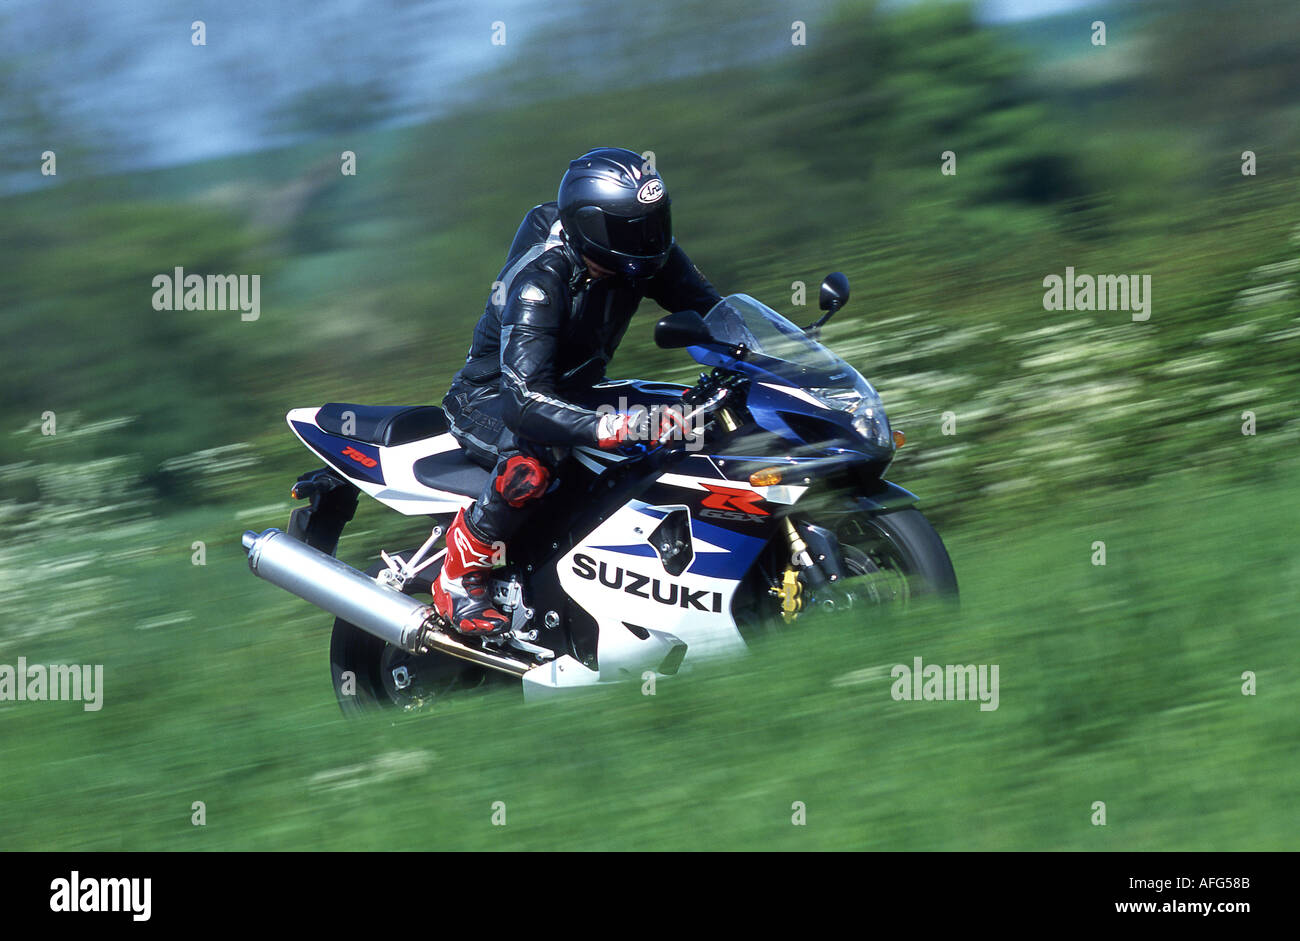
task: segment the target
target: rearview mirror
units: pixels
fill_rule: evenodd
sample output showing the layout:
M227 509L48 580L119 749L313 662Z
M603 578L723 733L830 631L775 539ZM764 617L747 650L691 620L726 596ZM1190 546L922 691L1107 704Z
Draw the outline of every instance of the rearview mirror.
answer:
M833 272L826 277L820 286L819 297L819 308L832 315L845 305L850 295L849 281L842 272Z
M699 313L693 310L684 310L670 314L657 322L654 333L654 340L657 346L665 349L682 348L706 343L711 340L711 336Z
M849 283L847 278L842 272L833 272L826 277L822 283L819 292L819 308L826 312L815 322L804 328L804 332L816 339L819 335L818 331L847 301L849 297Z

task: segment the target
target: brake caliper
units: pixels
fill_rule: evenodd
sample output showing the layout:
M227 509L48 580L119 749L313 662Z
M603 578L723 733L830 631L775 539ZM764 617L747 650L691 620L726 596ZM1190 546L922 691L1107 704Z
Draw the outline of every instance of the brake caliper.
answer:
M786 568L783 577L781 587L775 590L775 594L781 601L781 608L783 620L787 623L791 622L797 617L803 606L803 584L799 577L799 570L793 565Z

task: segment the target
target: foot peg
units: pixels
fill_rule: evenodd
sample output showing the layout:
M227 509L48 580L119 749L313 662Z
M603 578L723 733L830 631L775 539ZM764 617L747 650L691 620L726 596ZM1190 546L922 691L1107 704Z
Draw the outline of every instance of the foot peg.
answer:
M524 631L515 629L497 636L484 638L485 643L490 643L498 647L509 646L536 657L540 661L550 660L555 657L554 651L533 643L538 638L538 631L534 630Z

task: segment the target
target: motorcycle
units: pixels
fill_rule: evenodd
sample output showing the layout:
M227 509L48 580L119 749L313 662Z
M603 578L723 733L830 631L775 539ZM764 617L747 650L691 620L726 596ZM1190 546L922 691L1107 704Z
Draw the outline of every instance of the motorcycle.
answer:
M429 599L444 551L435 549L455 513L475 500L491 474L462 451L437 406L380 407L335 403L288 412L290 430L327 465L300 476L290 492L305 503L291 512L287 528L242 534L252 572L336 616L329 653L335 692L345 715L391 706L413 709L494 680L521 684L527 700L624 680L671 676L702 660L744 652L765 631L797 628L823 612L906 604L922 594L956 599L957 579L941 538L918 509L915 495L883 478L903 437L891 427L877 392L864 377L819 342L820 329L849 299L849 281L837 271L820 285L821 319L803 329L747 294L728 295L708 312L678 311L658 321L653 338L661 348L682 349L710 369L692 386L637 380L604 381L578 403L593 409L675 409L689 431L672 440L612 451L577 446L539 514L495 561L494 605L511 619L508 632L492 637L463 637L438 615ZM388 553L363 573L334 557L362 492L403 515L431 517L435 525L422 546Z

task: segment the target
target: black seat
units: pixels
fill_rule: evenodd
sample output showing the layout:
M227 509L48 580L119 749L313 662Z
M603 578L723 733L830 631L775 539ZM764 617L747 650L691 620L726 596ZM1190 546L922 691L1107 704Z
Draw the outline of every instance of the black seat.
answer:
M418 482L428 487L468 496L478 496L493 473L473 462L462 449L457 448L420 458L413 465L413 475Z
M445 433L450 429L442 409L436 406L368 406L344 403L328 403L320 408L316 417L317 424L325 431L331 434L379 446L395 446ZM344 433L345 413L351 413L352 434Z

